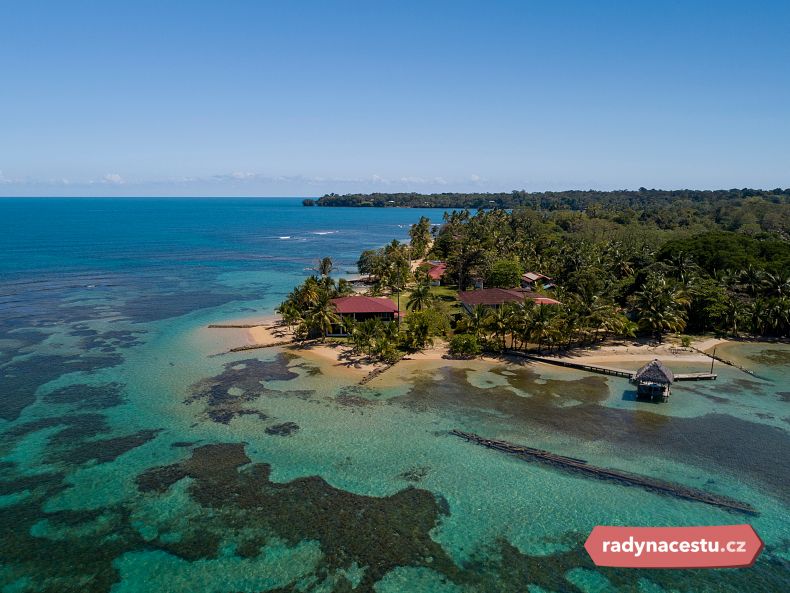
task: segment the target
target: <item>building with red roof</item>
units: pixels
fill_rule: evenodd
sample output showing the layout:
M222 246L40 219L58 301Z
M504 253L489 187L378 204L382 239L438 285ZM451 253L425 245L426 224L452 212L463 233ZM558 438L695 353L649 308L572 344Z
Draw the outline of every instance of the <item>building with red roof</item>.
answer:
M431 284L437 286L441 284L442 280L447 268L447 264L444 262L436 262L428 269L427 274L431 280Z
M540 282L546 288L553 286L551 278L540 273L529 271L522 275L521 280L521 286L530 290L534 289L537 283Z
M332 303L341 320L341 324L333 328L332 333L327 335L340 336L347 335L346 328L342 321L348 319L359 322L371 319L378 319L389 322L397 320L401 316L397 306L391 299L384 297L371 297L359 295L332 298Z
M514 289L490 288L459 292L458 297L465 309L469 312L477 305L493 308L497 308L506 303L515 302L519 303L528 298L541 305L557 305L562 304L558 301L544 296L525 289Z

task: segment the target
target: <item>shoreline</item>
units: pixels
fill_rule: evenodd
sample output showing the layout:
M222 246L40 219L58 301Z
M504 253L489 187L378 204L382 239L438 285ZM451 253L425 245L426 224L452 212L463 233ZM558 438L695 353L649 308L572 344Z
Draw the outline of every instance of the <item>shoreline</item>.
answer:
M303 345L283 342L293 338L293 333L276 314L217 322L210 331L223 333L222 344L232 343L239 347L247 346L280 348L296 356L317 364L330 374L358 381L373 373L380 372L390 366L381 362L370 360L366 356L353 354L350 345L334 340L309 342ZM614 340L568 352L540 354L544 357L576 363L617 367L637 367L656 358L669 365L676 364L710 365L712 349L723 345L737 343L741 340L703 336L686 347L667 341L659 344L647 339ZM406 354L396 365L406 363L410 366L451 366L469 359L449 358L447 341L438 340L435 346L417 352ZM484 354L471 359L486 364L501 364L501 358L494 354Z

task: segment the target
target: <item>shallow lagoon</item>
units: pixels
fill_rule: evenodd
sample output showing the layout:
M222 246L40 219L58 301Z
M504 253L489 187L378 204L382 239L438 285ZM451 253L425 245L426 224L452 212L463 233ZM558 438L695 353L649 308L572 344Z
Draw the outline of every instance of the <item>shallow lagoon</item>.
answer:
M28 203L0 203L19 223L2 230L11 257L4 264L0 325L1 394L0 527L4 533L0 580L4 591L563 591L783 591L788 589L788 410L790 347L776 344L730 344L716 352L754 370L761 378L752 378L731 367L717 366L718 382L678 384L668 405L631 401L626 380L513 361L451 361L430 365L404 361L364 388L277 349L226 355L227 338L204 330L210 322L267 314L317 257L328 254L350 269L358 251L404 234L420 211L303 209L296 201L149 202L141 212L132 203L53 201L52 220L31 215ZM580 545L595 524L670 525L744 523L752 523L767 545L754 569L709 571L597 571ZM750 517L625 486L585 478L490 451L447 434L455 427L701 488L747 501L761 513Z

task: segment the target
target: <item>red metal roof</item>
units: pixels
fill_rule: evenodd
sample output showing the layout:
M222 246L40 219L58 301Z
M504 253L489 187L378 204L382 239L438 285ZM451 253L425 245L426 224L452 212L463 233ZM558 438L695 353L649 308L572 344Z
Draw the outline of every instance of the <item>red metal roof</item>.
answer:
M542 274L535 272L529 271L522 275L522 279L529 282L534 282L541 279L546 280L551 280L551 278Z
M398 313L397 305L391 300L385 297L370 297L358 295L360 296L349 296L332 299L336 312L340 314L365 313Z
M435 265L428 270L428 275L431 279L436 280L440 280L446 271L447 265L446 263L441 263Z
M491 306L496 306L511 302L522 302L525 298L529 298L533 300L538 304L562 304L558 301L533 292L517 289L490 288L459 292L458 296L462 303L471 307L478 305Z

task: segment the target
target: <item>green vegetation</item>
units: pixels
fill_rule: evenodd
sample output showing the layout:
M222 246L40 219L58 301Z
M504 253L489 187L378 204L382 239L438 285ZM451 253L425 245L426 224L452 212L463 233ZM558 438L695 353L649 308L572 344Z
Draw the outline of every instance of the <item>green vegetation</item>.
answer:
M550 295L563 303L559 306L506 305L495 311L476 309L460 321L462 331L491 341L487 347L526 347L527 343L551 348L593 343L608 336L631 336L637 332L660 339L666 332L715 332L734 334L745 331L757 335L787 336L790 331L790 244L779 234L762 233L755 236L706 228L715 226L715 220L702 220L699 228L664 230L649 222L631 221L620 223L593 217L583 212L540 212L522 207L511 212L495 209L476 212L458 211L445 215L445 223L435 238L430 256L447 262L447 277L457 279L461 288L469 288L478 277L495 286L515 285L515 272L522 269L537 271L553 278L557 285Z
M754 236L760 233L776 233L787 239L790 235L790 188L777 188L772 190L738 189L703 191L697 190L665 190L641 188L635 191L625 190L607 191L579 190L555 192L539 192L513 191L509 193L444 193L427 195L414 193L328 194L317 200L318 206L418 207L430 207L448 209L469 209L494 208L505 209L528 208L537 212L582 212L591 218L611 221L619 224L640 223L666 230L705 226Z
M479 355L483 351L477 337L469 334L456 334L450 339L449 346L449 352L451 356L459 358L471 358Z
M430 221L429 218L422 216L417 224L411 226L409 233L410 238L411 258L418 259L424 257L432 241Z
M401 295L408 312L401 324L367 321L348 328L355 351L379 360L394 361L404 353L431 346L437 338L448 338L452 355L473 357L482 350L527 349L563 349L592 344L613 337L647 336L660 341L668 333L713 333L790 337L790 242L788 238L788 189L769 192L750 190L704 192L641 190L637 192L567 192L536 194L502 194L528 206L512 209L460 210L445 214L442 228L435 230L424 216L410 229L411 245L394 241L380 249L364 251L358 259L358 270L371 280L371 294ZM332 260L324 257L315 269L321 276L309 278L291 293L278 310L300 339L323 336L339 321L330 300L351 291L348 283L331 279ZM548 293L560 305L538 305L530 298L496 308L477 307L462 313L455 295L481 281L488 287L517 287L522 273L529 270L550 276L557 286ZM453 286L432 286L424 265L412 272L412 260L424 258L446 261L445 281ZM329 196L323 203L359 202L358 196ZM470 200L474 196L444 193L435 203L447 199ZM386 197L412 203L414 194ZM378 195L366 196L377 205Z
M306 279L303 284L295 288L277 309L283 320L289 327L294 329L294 337L301 341L311 338L325 338L326 333L330 333L332 326L339 323L340 319L336 313L330 299L349 294L351 290L350 285L344 279L337 282L327 275L321 278L313 276Z
M486 279L486 286L491 287L511 288L519 285L521 277L524 272L518 259L512 258L496 260L491 266Z
M374 280L373 290L374 294L380 294L384 290L396 291L403 290L411 277L410 262L412 256L410 246L394 240L383 248L363 251L358 260L357 265L360 274L371 276Z

